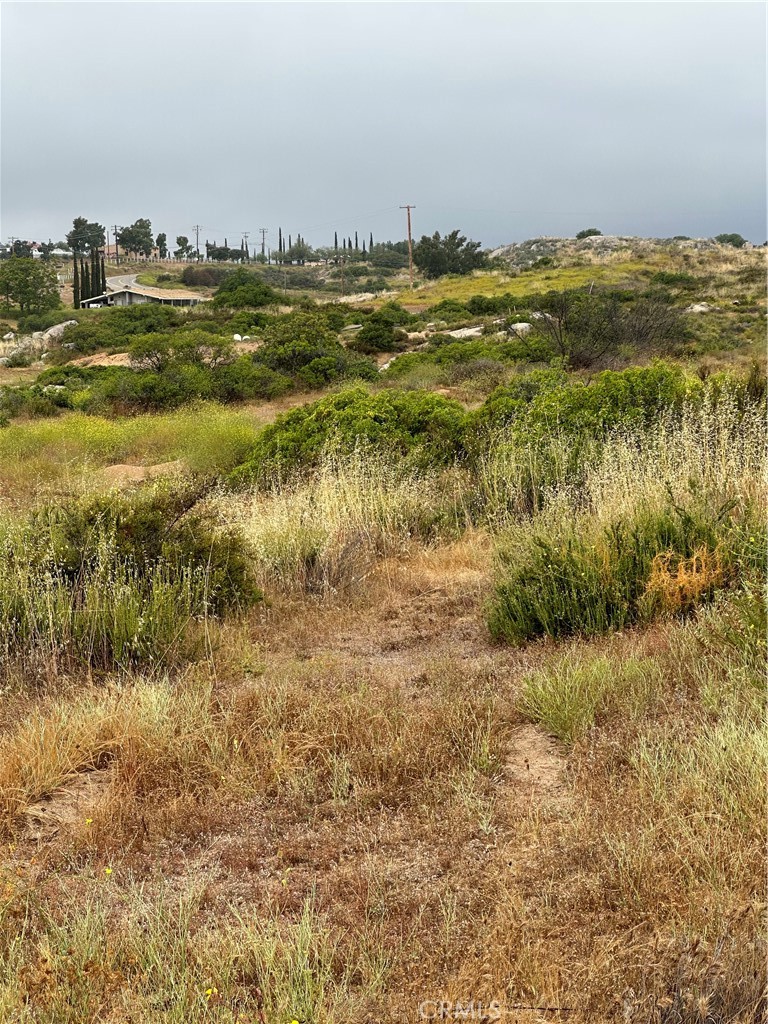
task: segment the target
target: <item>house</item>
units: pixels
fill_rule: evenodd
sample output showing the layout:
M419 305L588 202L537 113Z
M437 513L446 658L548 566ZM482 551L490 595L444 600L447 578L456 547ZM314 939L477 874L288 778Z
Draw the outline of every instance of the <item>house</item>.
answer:
M108 306L126 306L138 304L155 303L180 307L189 307L195 305L201 301L201 297L196 294L180 290L166 289L158 289L134 285L122 287L104 294L81 300L81 308Z

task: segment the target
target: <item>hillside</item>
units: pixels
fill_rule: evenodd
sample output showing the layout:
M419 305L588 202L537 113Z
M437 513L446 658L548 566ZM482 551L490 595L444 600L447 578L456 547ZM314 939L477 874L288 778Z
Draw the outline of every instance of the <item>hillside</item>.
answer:
M190 312L153 306L73 311L11 323L0 381L0 1022L367 1024L425 1019L502 1019L528 1024L757 1024L764 1020L765 642L765 253L705 243L599 238L579 242L542 239L503 248L493 269L392 288L394 294L347 305L304 285L293 293L250 275Z

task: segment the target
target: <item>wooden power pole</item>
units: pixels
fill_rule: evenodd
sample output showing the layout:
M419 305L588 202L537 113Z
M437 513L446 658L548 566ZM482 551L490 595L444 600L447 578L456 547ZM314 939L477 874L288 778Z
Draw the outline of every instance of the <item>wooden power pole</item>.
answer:
M411 218L411 210L416 208L411 204L406 204L399 207L407 210L408 244L410 287L413 291L413 258L412 241Z

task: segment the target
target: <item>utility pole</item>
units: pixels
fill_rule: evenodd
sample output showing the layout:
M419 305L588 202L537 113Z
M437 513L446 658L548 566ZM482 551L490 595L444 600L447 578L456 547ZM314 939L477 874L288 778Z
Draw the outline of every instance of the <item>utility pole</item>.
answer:
M243 231L242 233L244 241L244 245L246 257L249 261L250 257L248 246L248 237L251 231Z
M120 228L117 224L113 225L115 241L115 263L119 265L119 254L118 233Z
M199 232L201 227L198 223L192 227L195 232L196 242L196 258L199 263L200 258L199 243Z
M415 206L411 204L400 205L400 209L407 209L408 242L409 264L410 287L413 291L413 260L412 241L411 218L411 209L415 209Z
M261 253L263 257L265 254L265 240L268 229L264 227L259 229L262 237L261 248Z

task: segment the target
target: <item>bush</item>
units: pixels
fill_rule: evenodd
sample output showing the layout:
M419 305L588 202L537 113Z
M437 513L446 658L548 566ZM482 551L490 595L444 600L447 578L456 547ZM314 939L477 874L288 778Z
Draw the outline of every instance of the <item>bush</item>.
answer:
M618 516L596 536L588 520L561 529L556 540L548 530L531 529L522 547L501 555L503 573L489 611L488 625L494 638L519 643L541 636L595 635L654 618L663 613L685 613L737 578L744 551L739 549L739 539L746 540L733 514L733 502L714 507L694 493L686 508L670 500L662 509L640 508L632 515ZM756 518L751 530L763 532ZM749 547L757 547L752 536Z
M280 298L277 292L264 282L262 277L242 267L228 273L221 283L213 299L213 304L217 307L238 308L247 307L258 308L279 303Z
M555 432L573 436L578 435L599 437L618 427L640 427L651 424L665 411L680 411L687 400L703 393L701 382L685 375L681 369L658 361L649 367L628 369L623 371L603 371L588 382L574 378L559 370L536 371L517 377L494 392L477 415L480 422L493 427L510 427L519 436L540 437Z
M375 375L375 368L367 360L364 367L360 359L352 355L339 343L326 318L313 311L294 313L280 318L263 332L264 344L254 355L254 359L277 372L295 378L301 385L311 388L324 386L351 373L358 375Z
M342 453L352 451L359 445L383 450L401 457L408 456L419 464L438 465L449 463L462 454L467 415L458 403L428 392L409 392L387 391L373 395L361 388L353 388L282 415L260 434L250 458L235 474L234 479L239 482L257 478L268 479L272 473L316 466L329 447Z
M252 604L262 598L252 576L251 561L240 539L219 532L195 507L206 488L192 483L182 487L159 486L127 495L90 496L68 505L53 504L36 511L26 522L4 532L0 555L0 634L5 640L0 659L51 656L58 662L64 657L83 660L95 668L107 669L147 663L163 666L192 654L197 619Z

